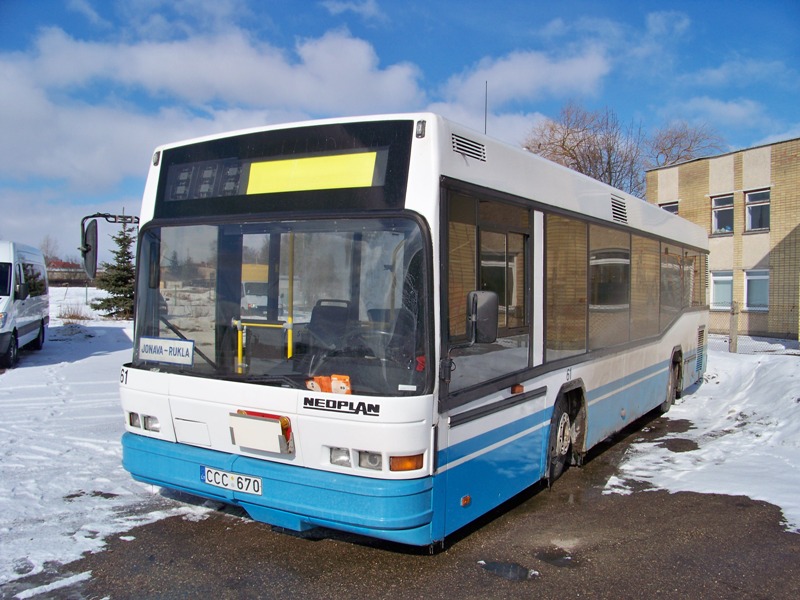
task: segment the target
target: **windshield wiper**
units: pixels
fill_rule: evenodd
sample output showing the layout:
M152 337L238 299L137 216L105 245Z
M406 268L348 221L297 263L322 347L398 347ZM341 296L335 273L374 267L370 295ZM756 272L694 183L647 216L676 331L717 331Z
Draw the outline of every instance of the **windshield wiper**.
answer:
M247 383L253 383L283 387L287 387L295 389L301 389L303 386L291 378L287 376L259 375L249 375L243 378ZM240 380L238 377L236 380Z
M163 315L159 315L159 320L172 332L180 338L184 340L188 340L188 338L173 324ZM209 364L214 370L218 370L217 364L205 355L203 352L199 350L195 343L194 352Z

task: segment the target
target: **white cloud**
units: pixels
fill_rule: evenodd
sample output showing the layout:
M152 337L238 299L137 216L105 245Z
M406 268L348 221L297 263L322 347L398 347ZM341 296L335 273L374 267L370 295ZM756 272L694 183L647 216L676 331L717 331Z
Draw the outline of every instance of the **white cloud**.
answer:
M210 32L226 31L235 28L238 24L252 26L256 23L260 26L275 26L268 16L261 14L256 18L247 0L127 0L115 4L115 9L119 14L120 22L125 24L120 33L124 35L133 35L140 40L171 40L205 35Z
M344 32L331 32L319 38L300 40L292 52L253 42L238 30L174 42L110 43L78 41L57 28L42 32L33 54L0 54L0 77L5 92L0 97L0 177L21 180L33 177L68 181L72 190L107 190L126 177L143 175L152 149L156 144L223 130L319 116L415 110L425 105L425 97L418 84L419 70L409 63L382 67L371 45ZM150 97L150 109L136 106L127 100L130 93ZM84 92L93 100L82 100Z
M550 45L555 45L575 52L576 48L591 46L602 49L609 62L619 63L625 65L625 69L639 72L652 69L654 64L660 65L662 74L665 67L672 59L670 48L675 46L690 33L691 21L686 14L676 11L661 11L646 14L643 26L635 26L620 19L577 16L573 19L556 18L548 22L538 31L538 35Z
M549 47L557 47L564 51L579 54L581 48L591 47L601 54L609 67L609 74L612 68L617 76L638 82L658 80L661 87L673 71L675 56L691 34L691 20L685 13L677 11L657 11L645 14L643 23L634 23L632 19L578 16L570 19L559 17L544 24L537 34Z
M306 41L296 49L304 68L297 70L294 83L299 91L299 97L292 100L307 104L310 111L331 110L335 113L350 111L369 112L376 110L404 110L415 109L423 104L425 96L418 84L421 74L416 66L409 63L400 63L381 70L378 58L370 44L341 33L329 33L321 38Z
M615 59L619 63L621 72L632 78L644 78L658 80L662 83L670 79L675 68L675 60L680 48L691 32L691 21L686 14L676 11L662 11L648 14L645 19L645 27L627 30L615 39Z
M546 97L567 97L573 95L589 95L597 93L604 77L609 73L610 66L602 47L592 45L586 48L579 54L562 58L553 57L542 52L515 52L498 59L486 58L464 73L450 78L445 87L445 97L451 103L456 102L472 108L483 106L487 81L490 101L498 108L512 102L537 100Z
M649 13L646 18L646 28L645 37L664 39L680 37L690 29L691 21L687 15L681 12L675 11L661 11L659 12Z
M132 195L90 203L81 203L70 197L66 197L60 192L50 188L33 191L24 191L4 189L0 197L0 213L4 214L0 227L0 239L9 239L39 247L47 234L56 243L58 257L78 259L80 254L77 249L80 244L80 223L82 218L98 212L116 214L139 215L141 197ZM110 249L114 246L107 236L117 233L119 226L101 224L99 230L102 242L101 261L111 261Z
M371 44L340 31L330 32L321 37L299 40L292 53L266 44L255 43L240 29L177 41L130 44L89 43L75 40L60 30L52 29L42 35L37 46L38 54L27 66L38 85L51 90L55 88L70 92L85 86L105 83L111 86L122 86L121 92L143 89L154 97L179 100L185 103L199 105L209 102L224 102L255 107L290 107L315 113L330 113L397 109L421 104L423 94L417 82L421 75L415 66L404 62L382 68Z
M570 26L566 23L564 19L559 17L549 21L542 27L538 30L538 35L546 39L561 37L567 34L570 30Z
M111 26L110 22L100 16L98 12L92 7L88 0L68 0L66 8L82 15L92 24L100 27L107 28Z
M763 144L800 137L800 123L783 121L771 114L768 107L757 101L748 98L720 99L707 96L698 96L666 106L657 113L666 121L675 119L706 124L721 132L732 149L757 146ZM754 140L752 135L759 135L759 139Z
M538 30L537 36L554 43L556 38L560 38L559 45L569 44L571 38L581 44L585 44L590 41L596 44L602 42L611 45L617 39L630 37L630 32L626 32L624 27L620 22L606 18L578 16L574 19L565 20L562 16L549 21Z
M777 143L776 142L800 138L800 121L789 125L781 129L776 133L767 136L762 139L758 140L751 145L754 146Z
M751 128L768 125L771 121L763 105L753 100L742 98L731 100L722 100L706 96L689 99L669 106L664 112L669 116L675 116L692 121L702 121L714 124L721 127L737 129L742 128Z
M683 77L682 82L688 85L708 87L720 87L724 86L743 87L749 87L759 82L768 83L772 85L782 85L797 89L800 78L796 72L781 61L771 60L741 59L737 58L726 61L715 67L701 70Z
M352 12L364 19L370 21L385 21L389 18L380 8L376 0L347 1L337 0L325 0L320 3L333 15L339 15L348 12Z

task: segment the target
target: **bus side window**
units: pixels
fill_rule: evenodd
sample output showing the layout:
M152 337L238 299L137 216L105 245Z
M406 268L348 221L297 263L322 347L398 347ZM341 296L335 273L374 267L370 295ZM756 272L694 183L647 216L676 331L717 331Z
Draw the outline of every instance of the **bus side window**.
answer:
M453 365L449 388L451 392L486 382L524 369L529 365L530 331L528 312L530 308L529 287L526 277L530 234L530 214L528 210L508 203L451 191L448 195L448 294L447 303L450 358ZM491 305L482 305L481 314L493 314L498 338L502 338L502 343L473 344L476 331L469 329L469 313L478 314L467 301L468 296L474 300L486 300L492 295L492 306L497 306L496 310L486 310ZM494 334L486 334L486 338L495 338Z

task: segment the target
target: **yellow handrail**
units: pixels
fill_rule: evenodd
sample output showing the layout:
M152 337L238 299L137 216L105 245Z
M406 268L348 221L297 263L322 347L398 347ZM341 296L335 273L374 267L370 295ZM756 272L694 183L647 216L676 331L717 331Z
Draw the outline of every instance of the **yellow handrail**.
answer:
M294 277L295 243L295 236L294 232L290 232L289 237L289 272L288 277L289 281L288 290L288 317L285 323L246 322L242 319L238 320L234 319L233 324L237 329L237 373L243 373L244 365L244 332L247 327L276 328L286 329L287 333L287 359L291 359L293 355L293 293Z
M293 331L292 317L288 317L287 322L281 323L246 322L247 321L234 319L233 324L237 329L237 363L236 365L237 373L241 374L245 365L244 360L244 333L247 327L261 328L282 329L287 330L287 359L291 359L293 355L292 340L292 329Z

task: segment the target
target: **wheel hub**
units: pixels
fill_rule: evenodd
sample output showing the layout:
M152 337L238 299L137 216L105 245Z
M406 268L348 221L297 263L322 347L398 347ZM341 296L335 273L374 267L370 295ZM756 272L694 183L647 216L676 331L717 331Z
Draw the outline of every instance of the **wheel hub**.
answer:
M562 413L558 423L556 438L556 449L558 457L566 455L569 449L571 441L570 430L570 419L568 413Z

